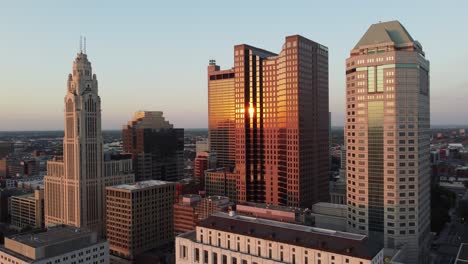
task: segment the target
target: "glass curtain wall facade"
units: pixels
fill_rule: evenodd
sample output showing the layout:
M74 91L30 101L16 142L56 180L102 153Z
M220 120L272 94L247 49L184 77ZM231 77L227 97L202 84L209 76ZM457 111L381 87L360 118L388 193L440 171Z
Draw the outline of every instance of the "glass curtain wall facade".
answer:
M208 67L208 101L209 123L209 136L210 152L216 154L218 167L224 167L232 171L235 163L235 117L234 112L235 108L234 99L234 69L224 70L220 70L213 59Z

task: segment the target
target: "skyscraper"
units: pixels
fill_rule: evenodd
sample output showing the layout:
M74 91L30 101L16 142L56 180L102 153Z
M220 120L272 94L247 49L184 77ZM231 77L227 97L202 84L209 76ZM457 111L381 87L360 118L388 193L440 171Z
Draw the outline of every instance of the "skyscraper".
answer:
M63 144L63 158L58 157L53 161L48 162L47 176L45 178L45 219L46 225L59 224L65 224L80 227L86 227L98 232L98 234L104 234L105 216L105 186L133 182L132 163L130 159L104 160L102 141L101 120L101 102L98 92L98 85L96 75L92 73L91 65L85 53L79 52L73 64L73 73L68 76L68 89L64 100L65 104L65 124Z
M217 157L217 163L218 167L225 167L231 170L234 168L235 160L235 114L234 116L235 107L234 94L235 96L234 83L234 69L221 70L214 60L211 60L208 67L208 93L209 139L210 152L215 154Z
M209 67L209 92L210 134L213 117L219 112L223 113L223 120L235 119L235 137L220 142L235 145L235 169L233 173L222 172L228 179L237 178L237 195L229 198L242 202L247 201L292 206L311 207L313 203L328 200L329 145L328 74L328 49L324 46L300 36L287 36L280 55L247 45L238 45L234 47L234 69L222 72L213 62ZM225 79L224 94L220 93L221 88L214 89L213 82ZM208 172L207 179L211 187L212 180L221 176L220 172ZM213 147L216 139L210 137L211 150L217 152ZM215 91L219 93L216 98L210 94ZM234 94L233 100L226 97ZM223 159L217 151L219 161Z
M391 248L406 247L408 254L407 263L420 263L424 261L430 229L430 186L429 147L430 143L429 98L429 63L420 43L414 40L405 28L397 20L372 25L352 50L346 62L347 90L347 117L346 121L347 177L348 227L353 231L366 234L373 240Z
M141 112L136 112L132 120L125 125L122 132L123 138L123 147L124 151L133 154L133 164L136 180L162 180L175 181L183 177L184 161L184 129L174 128L163 116L163 112L157 111L143 111Z
M240 202L248 201L310 208L315 202L328 201L329 154L328 65L328 48L298 35L286 37L285 42L279 54L246 45L237 45L234 49L236 144L236 161L235 172L239 175L238 184L238 198Z

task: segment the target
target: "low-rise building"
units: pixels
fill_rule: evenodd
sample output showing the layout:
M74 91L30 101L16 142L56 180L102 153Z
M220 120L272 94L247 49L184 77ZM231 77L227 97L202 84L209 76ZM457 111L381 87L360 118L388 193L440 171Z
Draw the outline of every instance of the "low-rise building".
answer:
M223 211L227 211L230 204L228 197L218 196L210 196L206 198L203 198L199 195L192 194L188 194L183 196L179 203L174 204L174 230L175 234L183 233L195 230L196 225L202 220L208 217L213 213Z
M308 217L311 217L311 222L314 227L329 229L340 231L347 231L347 205L343 204L328 203L320 202L313 205L310 213Z
M0 222L2 222L6 223L10 221L11 212L10 201L12 196L18 196L27 194L32 192L23 189L15 188L4 188L0 189Z
M34 193L18 196L12 196L10 200L11 220L11 224L19 228L32 227L44 227L44 189L39 189L34 191Z
M224 196L229 197L231 201L237 201L237 180L238 176L236 173L232 173L228 171L224 168L219 168L215 169L210 169L205 172L205 186L206 195L213 196Z
M328 263L373 264L384 264L384 258L392 259L392 256L386 256L383 248L369 241L367 237L362 235L317 228L306 226L238 215L233 212L229 214L216 213L197 225L196 230L176 237L176 263L180 264L191 263L202 263L211 264L218 263L241 264L305 263L309 264Z
M346 181L344 176L342 179L340 175L340 178L335 181L331 181L330 184L330 202L336 204L340 204L345 205L347 204L346 193Z
M173 206L175 198L175 183L156 180L148 180L139 182L108 187L106 189L106 224L107 236L112 254L132 260L139 254L158 247L166 245L173 241Z
M205 172L209 169L213 168L215 166L216 162L216 158L214 154L206 151L204 152L198 152L194 161L194 177L199 181L202 188L204 189L205 184L204 179L205 181Z
M104 240L99 240L97 233L84 229L67 226L57 226L40 233L31 233L18 235L11 237L5 239L5 244L0 247L0 263L5 264L24 264L28 263L49 264L55 263L68 264L80 263L81 264L105 264L109 263L109 250L108 243Z
M304 218L305 210L300 208L273 205L261 203L257 203L247 202L249 203L236 204L236 213L247 216L273 220L284 222L295 223L300 224L304 224Z

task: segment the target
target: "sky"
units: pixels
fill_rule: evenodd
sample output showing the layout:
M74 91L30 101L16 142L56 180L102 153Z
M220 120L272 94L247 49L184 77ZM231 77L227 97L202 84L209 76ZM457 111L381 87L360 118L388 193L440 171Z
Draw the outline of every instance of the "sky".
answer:
M31 130L63 130L63 100L66 90L66 80L79 47L80 34L87 37L87 53L98 79L102 106L102 129L120 129L138 110L163 111L166 118L177 127L190 128L207 128L207 64L212 58L223 68L231 68L233 64L233 45L245 43L278 53L287 35L299 34L329 47L330 108L333 126L342 126L344 122L345 94L345 61L351 50L371 24L381 21L399 20L416 40L420 42L431 64L431 124L436 125L468 125L468 117L465 108L468 101L468 0L424 1L343 1L293 1L260 0L214 1L209 0L193 1L122 1L116 0L82 1L50 0L12 1L0 0L0 131Z

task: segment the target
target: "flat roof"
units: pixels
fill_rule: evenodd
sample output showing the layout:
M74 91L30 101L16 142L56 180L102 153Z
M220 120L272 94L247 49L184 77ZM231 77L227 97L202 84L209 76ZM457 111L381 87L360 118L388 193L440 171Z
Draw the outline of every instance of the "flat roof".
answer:
M294 245L313 249L326 251L338 254L365 259L372 259L383 249L374 243L369 242L368 238L364 235L319 228L282 222L277 221L238 215L231 216L225 213L216 213L211 216L200 223L198 226L232 233Z
M462 243L460 246L455 262L455 264L467 264L468 262L468 243Z
M347 205L338 204L325 202L319 202L312 205L315 206L323 207L327 208L342 209L347 209Z
M157 186L169 185L176 184L173 182L164 181L156 180L147 180L149 181L144 181L136 182L133 184L125 184L113 186L108 187L108 188L112 188L128 190L132 191L133 190L138 190L152 187Z
M246 202L238 205L243 206L258 208L265 209L282 211L287 212L301 212L304 210L303 209L295 207L291 207L278 205L275 205L263 203Z
M27 194L15 196L11 196L11 199L17 198L26 199L34 199L35 197L35 193L29 193Z
M26 262L33 262L34 260L16 252L11 250L4 247L4 245L0 245L0 251L1 251L7 254L17 258Z
M7 238L13 240L31 247L36 248L42 247L55 244L78 237L87 236L93 233L93 232L87 229L79 228L68 226L62 226L58 227L54 227L50 228L45 232L37 233L36 234L32 233L17 235Z

